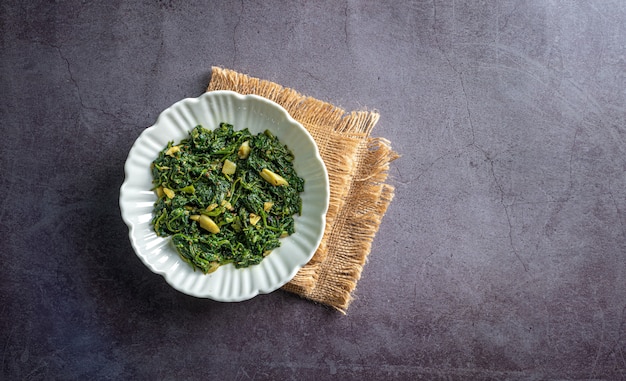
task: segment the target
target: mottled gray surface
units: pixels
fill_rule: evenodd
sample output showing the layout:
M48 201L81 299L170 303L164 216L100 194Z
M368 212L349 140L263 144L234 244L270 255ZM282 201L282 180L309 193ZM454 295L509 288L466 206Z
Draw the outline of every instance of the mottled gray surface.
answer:
M626 1L400 2L385 4L378 1L243 2L147 1L138 2L104 1L3 1L0 6L0 254L3 262L0 280L0 378L8 380L73 379L263 379L626 380L626 196ZM392 164L391 182L398 188L346 316L280 291L235 305L191 298L176 291L142 265L133 252L118 207L118 191L123 179L123 165L131 144L165 107L180 99L202 94L214 64L274 81L349 109L377 109L382 116L373 134L387 138L403 157Z

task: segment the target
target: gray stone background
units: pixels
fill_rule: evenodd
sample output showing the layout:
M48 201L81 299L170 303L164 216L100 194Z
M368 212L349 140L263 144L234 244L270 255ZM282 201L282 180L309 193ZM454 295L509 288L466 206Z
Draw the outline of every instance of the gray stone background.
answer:
M90 379L212 379L235 380L285 379L560 380L626 380L626 16L626 1L271 1L215 2L193 1L5 1L0 2L0 258L0 378L7 380ZM378 110L382 116L372 135L388 138L402 157L391 165L390 180L397 192L379 231L347 316L281 291L230 305L179 294L141 264L133 252L117 206L125 159L132 143L163 109L182 98L200 96L210 79L210 69L214 64L266 79L351 110Z

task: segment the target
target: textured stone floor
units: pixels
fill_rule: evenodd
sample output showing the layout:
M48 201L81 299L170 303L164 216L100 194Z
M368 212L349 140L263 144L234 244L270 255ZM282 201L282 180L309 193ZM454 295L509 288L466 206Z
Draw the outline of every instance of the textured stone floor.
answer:
M3 1L0 7L0 250L0 379L12 380L93 379L260 379L581 380L626 380L626 2L619 1L400 2L354 1L267 2L82 1ZM347 316L281 291L233 305L198 299L177 292L145 267L133 253L118 207L119 187L124 179L123 166L131 144L164 108L181 99L200 95L210 80L210 66L220 66L270 80L348 109L375 109L382 115L372 135L388 138L402 157L393 163L389 177L397 192L379 231Z

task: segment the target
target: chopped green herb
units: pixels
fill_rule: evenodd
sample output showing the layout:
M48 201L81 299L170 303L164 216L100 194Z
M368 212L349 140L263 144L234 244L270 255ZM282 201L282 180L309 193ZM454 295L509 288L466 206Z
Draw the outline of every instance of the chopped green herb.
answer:
M207 274L228 263L233 263L235 267L241 268L260 263L272 250L280 246L279 238L294 234L294 214L301 214L302 202L300 195L304 188L304 179L299 177L293 167L294 154L268 131L253 136L247 129L235 131L231 124L222 123L214 131L197 126L190 132L188 137L175 146L172 141L161 151L151 167L155 189L158 198L154 205L152 224L158 236L170 236L181 258L195 268Z

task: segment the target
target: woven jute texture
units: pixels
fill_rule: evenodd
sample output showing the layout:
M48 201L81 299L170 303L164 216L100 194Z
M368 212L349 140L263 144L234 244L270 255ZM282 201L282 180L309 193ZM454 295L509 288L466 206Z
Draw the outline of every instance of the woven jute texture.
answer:
M388 140L369 136L379 117L379 113L368 111L358 111L348 112L333 105L301 94L296 91L266 80L255 78L227 69L213 67L211 79L206 91L221 90L230 90L243 94L255 94L274 101L286 109L290 115L304 126L316 141L329 175L330 189L330 203L326 218L326 226L322 241L313 257L283 289L313 301L327 305L346 313L367 258L371 250L371 245L394 194L394 188L387 183L389 163L398 157Z

